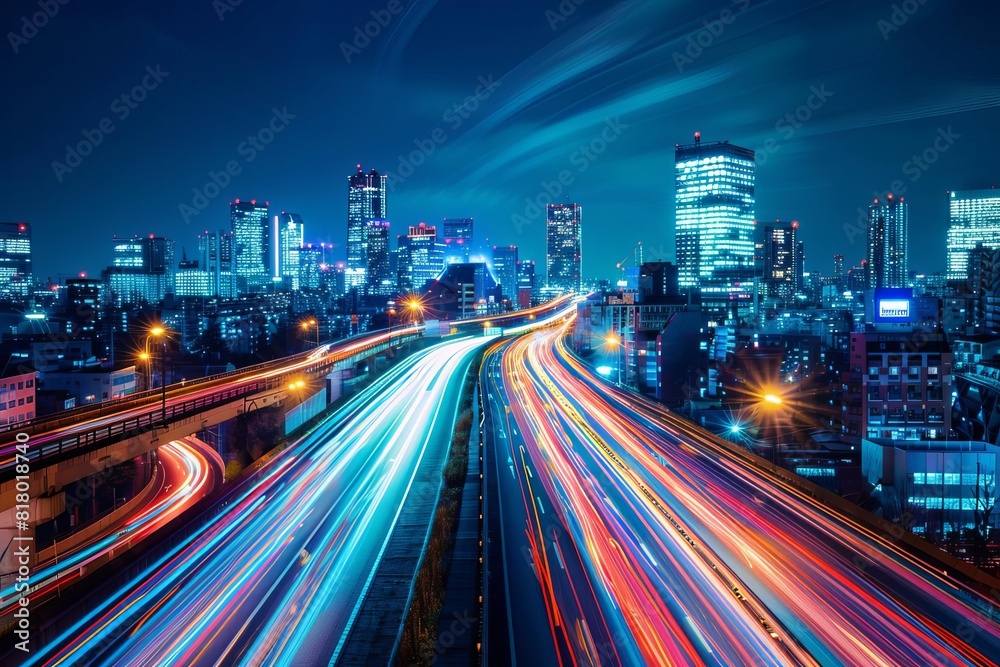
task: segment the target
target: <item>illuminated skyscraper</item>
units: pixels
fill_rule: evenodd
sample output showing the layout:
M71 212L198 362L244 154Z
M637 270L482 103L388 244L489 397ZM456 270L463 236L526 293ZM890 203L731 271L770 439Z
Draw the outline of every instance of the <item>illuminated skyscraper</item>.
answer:
M283 212L280 216L275 216L275 235L276 235L274 276L275 282L281 282L287 289L296 290L300 289L300 250L304 244L304 227L301 215L294 213Z
M763 275L769 296L789 299L802 289L803 263L801 244L798 240L799 223L794 221L789 224L776 223L765 226L763 253L764 271Z
M949 221L950 225L947 240L947 280L952 281L965 281L969 274L969 254L980 242L984 248L995 249L1000 248L1000 190L953 191L949 193L950 210Z
M199 263L200 267L207 271L210 277L210 288L212 296L216 296L224 299L232 299L235 295L235 279L233 263L234 237L233 232L210 232L206 231L198 236Z
M582 206L574 204L552 204L547 206L547 242L546 287L582 292Z
M502 298L509 301L513 307L517 302L518 248L513 245L508 246L493 246L492 265L494 275L501 288Z
M908 278L908 206L902 198L895 198L890 193L885 201L875 200L868 208L867 253L868 289L882 288L906 287Z
M298 254L299 276L299 289L314 291L320 289L323 272L328 268L323 261L323 248L317 245L307 244L300 248Z
M389 296L395 292L397 282L390 269L390 252L389 235L390 223L386 220L371 220L365 223L365 235L367 240L366 257L368 262L365 270L366 282L366 294L376 296Z
M517 262L517 302L518 308L526 308L530 307L537 296L537 287L535 277L535 262L530 260L526 260Z
M357 174L349 176L348 207L348 216L347 261L345 277L347 288L364 287L369 283L366 274L369 265L368 252L367 223L372 220L383 220L387 217L386 196L386 177L373 169L366 175L362 170L361 165L357 165Z
M723 142L701 143L700 133L695 133L695 144L675 146L676 232L675 237L679 284L681 289L700 288L703 294L726 298L739 291L739 283L752 279L754 263L755 167L755 151Z
M268 203L258 204L257 200L243 201L238 199L231 203L231 218L234 243L234 271L238 293L261 293L269 290L272 282L270 270L272 241L270 221L268 215Z
M442 227L447 263L464 262L470 261L474 232L474 218L444 218Z
M18 302L26 300L32 288L32 272L31 257L32 253L31 226L23 221L14 223L0 223L0 300Z
M839 291L843 291L846 287L846 278L844 260L844 254L834 254L834 279L836 287Z
M137 236L130 239L113 239L113 263L104 272L104 278L109 299L115 306L148 304L153 306L163 301L167 294L174 294L175 286L176 266L174 260L174 243L170 240L154 236L144 237Z
M428 226L422 222L415 226L410 226L407 236L398 236L399 262L397 269L399 289L403 291L421 290L427 282L436 279L445 268L445 245L437 241L437 231L435 226Z

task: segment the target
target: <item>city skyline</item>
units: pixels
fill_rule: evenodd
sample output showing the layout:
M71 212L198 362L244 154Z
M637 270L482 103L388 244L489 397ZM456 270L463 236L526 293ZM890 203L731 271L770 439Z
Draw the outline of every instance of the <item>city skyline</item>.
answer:
M673 192L661 175L670 172L670 148L696 131L758 151L758 219L800 219L809 270L822 269L840 252L850 266L861 261L864 243L842 227L857 222L859 204L899 187L911 205L911 222L928 232L913 240L910 265L929 272L945 270L936 246L947 237L948 191L992 187L996 153L987 120L996 98L978 75L981 65L958 56L957 35L970 40L989 20L951 31L962 15L955 7L923 6L901 26L879 27L892 10L853 2L854 14L812 1L795 18L797 39L780 31L792 3L747 8L693 59L687 46L716 16L702 8L590 2L553 22L537 7L518 2L496 16L487 7L451 12L443 1L429 13L405 12L398 31L382 35L348 63L339 47L368 14L363 8L344 9L323 48L309 30L286 57L307 55L324 68L311 98L298 92L277 67L251 55L248 65L260 67L261 84L245 91L234 87L236 63L222 54L248 29L264 20L261 7L241 6L219 20L210 8L195 31L155 8L144 21L146 41L131 39L80 59L91 65L135 62L137 67L90 67L103 74L83 76L75 63L58 75L43 54L61 62L64 48L78 52L72 31L79 20L69 8L14 55L6 82L47 81L7 114L11 125L34 128L41 142L14 136L5 164L3 219L28 222L52 239L52 255L72 258L65 267L39 254L37 276L97 271L95 240L134 226L134 210L144 211L140 232L175 238L184 246L190 230L219 228L227 202L239 197L265 197L309 221L318 241L334 243L342 254L346 220L328 201L346 169L360 161L391 173L392 221L401 228L458 214L476 218L482 239L518 245L525 256L540 257L544 251L543 218L524 201L562 189L556 200L585 200L594 225L623 214L636 221L627 238L613 238L586 256L584 274L611 278L614 262L638 241L672 260ZM538 113L551 114L560 90L607 82L604 68L612 63L592 30L603 21L612 32L630 30L637 36L621 47L619 68L643 72L655 50L661 63L634 82L613 83L607 102L583 102L549 131L537 127ZM345 86L365 91L369 74L381 74L386 94L412 95L415 85L423 86L419 104L371 109L366 123L386 128L380 135L346 132L347 122L329 122L314 105ZM445 60L435 37L486 20L521 27L525 40L459 63ZM755 48L767 63L798 61L799 68L775 87L761 68L749 74L728 58L733 52ZM58 180L52 167L107 115L116 129ZM72 114L42 114L39 109L60 86L76 91L69 74L90 83ZM138 22L140 10L115 2L96 10L101 34ZM562 48L603 59L572 77L557 71L551 51ZM822 44L836 36L853 38L859 52L838 69L831 69ZM108 103L144 80L156 85L124 120ZM873 70L893 73L897 95L873 100L860 60ZM193 60L168 46L178 38L196 45L218 65L200 76ZM213 111L187 109L180 88L212 92ZM428 84L426 74L400 65L407 49L441 72ZM274 124L269 143L239 150L244 138ZM55 234L82 210L98 212L63 234ZM925 54L906 47L933 39L942 51ZM303 26L287 18L272 27L277 36ZM160 159L139 170L130 166L151 150ZM779 40L765 51L754 45L767 34ZM144 67L170 73L156 83ZM312 7L317 19L329 17L330 8ZM31 5L15 6L11 26ZM429 137L439 127L447 138L436 144ZM637 170L652 176L643 183L630 176ZM233 176L224 169L231 160L240 171ZM829 258L817 255L816 248L830 248ZM195 211L184 219L181 204ZM754 93L767 86L766 100ZM884 132L889 124L905 132Z

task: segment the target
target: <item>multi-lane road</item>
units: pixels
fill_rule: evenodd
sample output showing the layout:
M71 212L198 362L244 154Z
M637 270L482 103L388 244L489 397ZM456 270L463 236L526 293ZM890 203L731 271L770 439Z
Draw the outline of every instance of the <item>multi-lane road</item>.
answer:
M445 342L412 356L348 403L339 413L277 456L249 483L232 497L222 514L147 569L137 582L106 592L106 601L43 647L37 647L26 664L65 665L328 665L337 660L423 458L431 448L448 447L464 374L475 351L487 341L482 336Z
M52 549L52 556L36 566L33 579L36 583L28 592L34 604L40 604L79 579L84 573L101 565L114 556L136 546L152 535L168 526L223 482L224 474L222 458L213 449L196 438L191 437L166 444L158 450L157 469L152 482L154 486L142 505L134 508L127 516L66 549ZM6 619L16 608L19 598L12 584L0 590L0 620Z
M651 402L613 388L579 363L564 347L561 327L515 339L488 355L483 369L489 442L485 464L489 507L502 525L491 527L489 657L493 664L638 665L754 664L889 665L991 665L1000 660L1000 626L982 613L988 602L897 546L890 537L832 511L769 472L732 455L709 436Z

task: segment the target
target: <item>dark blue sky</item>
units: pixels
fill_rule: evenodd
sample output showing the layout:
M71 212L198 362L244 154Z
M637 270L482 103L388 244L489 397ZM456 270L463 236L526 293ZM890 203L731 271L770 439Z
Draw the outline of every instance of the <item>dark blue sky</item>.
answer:
M559 0L399 0L401 10L348 64L341 45L390 1L275 3L243 0L219 19L218 8L233 0L162 3L70 0L27 42L7 35L2 46L4 92L0 218L34 223L37 276L98 271L110 261L110 236L162 233L193 252L198 231L228 227L228 200L258 198L303 215L309 239L343 245L346 234L346 177L357 163L401 176L387 203L395 234L415 222L474 216L482 239L521 246L521 257L544 261L544 225L525 205L563 174L568 196L584 206L584 270L586 276L613 277L613 266L641 240L650 255L673 259L673 146L700 129L705 140L724 139L759 150L757 218L800 220L809 268L829 273L835 251L857 262L864 245L844 232L870 198L900 180L911 203L911 270L942 270L947 219L946 190L990 187L998 182L1000 78L996 3L934 0L883 3L878 1L746 0L710 2L563 0L574 12L561 14ZM60 182L52 165L107 117L115 129ZM232 159L240 172L188 223L179 207ZM294 117L263 151L240 146L284 108ZM37 2L13 0L1 10L4 33L22 33L22 18L40 11ZM146 67L168 73L133 110L114 100L149 78ZM435 150L406 178L398 163L436 132ZM453 109L476 92L482 81L497 83L488 96L458 115ZM820 90L804 123L778 122L811 99ZM599 156L579 150L603 135L611 140ZM925 169L910 160L928 149L936 161Z

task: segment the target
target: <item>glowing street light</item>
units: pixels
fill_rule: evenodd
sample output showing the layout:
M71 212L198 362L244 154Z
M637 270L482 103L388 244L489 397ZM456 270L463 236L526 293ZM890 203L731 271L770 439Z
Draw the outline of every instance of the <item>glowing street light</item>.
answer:
M319 325L318 321L314 317L306 320L302 321L300 325L302 330L307 332L311 327L315 327L316 331L316 347L318 348L320 344L319 335L320 337Z
M145 343L145 349L140 355L140 359L150 359L151 355L149 343L150 338L158 339L162 341L161 369L161 418L165 425L166 419L166 374L165 370L166 362L167 338L168 330L163 326L158 324L152 326L148 331ZM151 379L151 368L149 368L150 377ZM149 367L152 365L150 360Z

